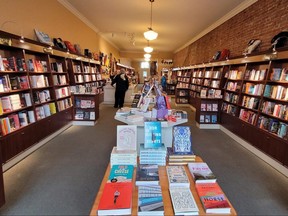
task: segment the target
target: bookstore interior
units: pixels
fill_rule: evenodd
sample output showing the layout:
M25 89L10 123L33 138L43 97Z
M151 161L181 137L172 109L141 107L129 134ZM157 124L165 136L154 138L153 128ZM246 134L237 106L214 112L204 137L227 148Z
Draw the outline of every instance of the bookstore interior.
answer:
M272 38L270 50L263 52L256 52L262 40L251 39L242 56L231 56L230 50L217 51L211 61L185 65L183 61L180 66L172 66L168 69L163 68L159 74L151 72L149 80L140 85L139 78L135 78L136 68L122 64L110 55L100 52L94 53L87 49L83 52L78 44L74 45L59 38L50 38L47 33L34 29L37 40L26 38L20 35L0 30L0 136L1 145L0 152L1 170L0 185L1 189L0 204L4 206L5 200L3 177L3 172L12 166L16 157L22 159L31 153L29 149L40 146L73 125L94 126L100 115L99 104L114 104L115 88L111 86L110 72L124 68L129 79L130 84L125 96L125 106L115 110L114 119L120 123L117 127L117 142L110 155L110 161L89 215L194 215L217 214L237 215L236 211L217 182L217 178L206 162L199 156L194 154L192 147L191 128L184 125L188 120L187 112L180 110L182 106L189 107L194 111L196 124L199 129L220 129L230 136L253 148L258 155L287 176L288 153L288 31L282 31ZM161 85L161 77L164 73L168 76L165 88ZM171 99L175 100L176 109L172 108Z

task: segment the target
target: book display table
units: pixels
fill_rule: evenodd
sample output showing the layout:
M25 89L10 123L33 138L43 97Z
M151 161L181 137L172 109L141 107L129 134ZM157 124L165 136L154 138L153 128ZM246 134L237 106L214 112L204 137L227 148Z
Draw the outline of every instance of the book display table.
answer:
M179 119L175 122L165 121L161 122L162 142L163 143L164 143L166 147L170 147L172 146L173 126L179 125L187 122L189 120L187 119ZM129 125L137 125L137 150L139 156L140 143L144 143L144 121L130 121L125 117L127 116L120 116L116 115L114 118L119 121L120 121Z
M166 170L166 166L159 166L158 170L159 170L160 185L161 185L163 199L164 207L164 215L170 215L168 216L174 215L173 207L172 204L169 192L169 185ZM104 176L97 195L95 199L94 203L90 212L90 216L94 216L98 215L97 213L98 207L103 191L105 185L109 176L110 170L110 164L108 164L107 169ZM189 178L190 184L190 189L193 195L197 205L199 209L199 215L220 215L218 214L206 214L203 208L200 200L198 195L196 191L195 185L192 177L187 166L184 166ZM136 175L136 168L134 168L133 183L132 207L132 214L130 215L137 215L138 201L138 195L137 186L135 185ZM224 214L227 215L238 215L228 199L228 201L231 207L231 213L229 214ZM196 161L198 162L202 162L202 159L200 157L196 156Z

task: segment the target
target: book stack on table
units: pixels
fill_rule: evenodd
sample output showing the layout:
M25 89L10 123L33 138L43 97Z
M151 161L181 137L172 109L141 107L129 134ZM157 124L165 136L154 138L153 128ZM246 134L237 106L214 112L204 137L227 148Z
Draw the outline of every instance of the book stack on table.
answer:
M158 148L144 148L144 144L140 144L140 164L154 164L162 166L165 166L166 164L166 160L167 152L166 148L164 144L162 144L162 146Z
M117 150L117 146L113 147L111 154L110 161L111 166L119 164L124 165L132 165L137 166L137 151L135 150Z

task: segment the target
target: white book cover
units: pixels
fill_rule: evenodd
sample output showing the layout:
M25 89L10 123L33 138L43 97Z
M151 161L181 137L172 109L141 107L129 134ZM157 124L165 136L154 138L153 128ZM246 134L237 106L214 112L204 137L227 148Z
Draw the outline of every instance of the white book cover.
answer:
M166 166L167 175L169 184L169 187L185 187L189 188L190 186L190 184L188 176L185 170L184 166L178 165L180 166Z
M137 126L135 125L118 125L117 128L117 150L136 150L137 146L136 147L137 141Z
M199 214L199 210L194 198L190 190L190 188L176 187L174 187L169 189L170 194L175 215L197 215Z
M188 163L188 168L193 178L196 183L213 183L217 181L216 177L212 171L209 167L207 163L203 162L190 162L192 163Z

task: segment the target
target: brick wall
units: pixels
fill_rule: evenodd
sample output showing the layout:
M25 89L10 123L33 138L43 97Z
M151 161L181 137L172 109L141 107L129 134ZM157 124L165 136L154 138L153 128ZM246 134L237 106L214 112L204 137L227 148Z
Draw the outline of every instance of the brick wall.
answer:
M262 52L268 50L271 45L271 39L275 35L283 30L288 30L288 0L259 0L252 5L230 19L190 45L174 54L173 65L174 67L185 66L207 62L211 60L216 51L226 48L230 50L230 58L242 56L243 51L247 45L248 41L251 39L260 39L262 42L256 51Z

